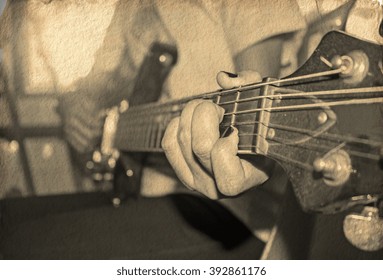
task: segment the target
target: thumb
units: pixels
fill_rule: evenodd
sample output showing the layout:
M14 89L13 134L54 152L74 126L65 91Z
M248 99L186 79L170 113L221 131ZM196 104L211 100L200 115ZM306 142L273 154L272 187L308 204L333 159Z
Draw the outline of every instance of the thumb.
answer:
M254 71L242 71L237 74L222 71L218 73L216 78L217 80L218 85L224 89L228 89L245 85L258 82L261 81L261 76L258 72Z

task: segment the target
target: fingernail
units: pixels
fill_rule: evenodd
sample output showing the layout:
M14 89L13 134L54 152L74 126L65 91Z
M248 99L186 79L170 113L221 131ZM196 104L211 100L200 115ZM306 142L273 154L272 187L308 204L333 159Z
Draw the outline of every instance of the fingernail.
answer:
M234 131L234 128L231 126L230 126L226 128L222 134L221 138L226 138L230 136Z
M239 76L237 74L224 71L221 72L223 72L229 76L231 78L235 78Z

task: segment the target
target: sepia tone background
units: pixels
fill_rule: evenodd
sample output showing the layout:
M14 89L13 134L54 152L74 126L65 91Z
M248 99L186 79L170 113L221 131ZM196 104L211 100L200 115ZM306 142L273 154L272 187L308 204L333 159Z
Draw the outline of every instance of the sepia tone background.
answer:
M8 2L2 15L0 26L0 38L3 74L7 84L7 89L12 96L35 95L58 95L76 90L76 82L90 72L95 61L96 52L102 46L105 35L113 16L117 0L100 1L96 0L78 1L74 0L60 1L29 0L29 1L16 0ZM20 161L19 144L11 139L2 138L0 142L1 174L0 196L36 194L41 195L91 190L95 187L87 180L77 184L73 174L68 147L63 139L47 136L25 140L25 153L28 160L29 175L23 174L23 165ZM333 29L339 29L343 24L347 32L382 44L382 38L378 33L378 28L370 28L378 25L382 17L380 1L370 0L357 1L349 12L347 22L342 22L337 16L326 16L332 11L349 1L342 0L326 0L308 1L298 0L301 12L307 22L301 26L301 30L285 45L282 60L281 77L290 74L306 58L319 42L323 34ZM61 126L60 119L54 112L55 100L47 98L45 100L17 102L19 107L19 121L21 127L38 128ZM0 98L0 127L9 129L13 122L9 108L4 99ZM308 48L298 61L301 40L309 30L308 27L315 22L316 29L310 37ZM113 59L104 61L106 68L117 67ZM282 1L284 5L289 5L289 1ZM5 0L0 5L5 7ZM27 183L32 179L33 185ZM236 5L241 5L241 0Z
M88 75L97 59L102 59L97 52L103 44L106 33L113 18L117 0L102 1L98 0L44 0L17 0L8 2L0 20L0 38L2 73L8 98L1 92L0 101L0 198L18 196L47 195L91 191L97 189L90 179L79 175L68 144L58 131L62 124L61 118L56 109L57 103L55 96L76 91L80 79ZM304 22L299 26L300 30L285 44L281 63L282 67L280 75L282 77L291 73L306 59L317 45L324 34L333 29L343 29L352 34L382 44L383 40L378 31L378 26L382 20L382 7L378 1L370 0L356 1L351 9L334 14L330 13L345 4L347 0L298 0ZM103 61L105 68L117 67L116 61L112 59ZM301 40L310 33L307 46L302 50ZM312 238L324 238L330 231L319 232ZM285 5L289 5L289 1L279 1ZM248 0L237 1L237 6ZM341 20L347 12L347 20ZM36 98L23 98L26 96L35 96ZM322 248L315 248L320 254ZM30 134L23 134L27 129ZM5 1L0 1L3 7ZM115 60L119 57L116 53Z

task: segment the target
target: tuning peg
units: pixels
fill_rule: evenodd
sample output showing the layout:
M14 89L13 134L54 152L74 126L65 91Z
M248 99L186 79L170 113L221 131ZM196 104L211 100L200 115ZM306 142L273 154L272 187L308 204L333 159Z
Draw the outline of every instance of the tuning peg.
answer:
M345 55L337 55L333 56L330 63L334 69L341 69L340 75L343 79L345 83L353 84L360 83L366 76L369 70L369 60L367 54L360 50L355 50L350 52Z
M375 251L383 249L383 218L379 216L379 209L375 207L365 206L360 214L354 213L347 215L344 220L343 226L343 230L346 237L348 241L356 247L362 250L367 251Z
M351 160L347 152L343 150L340 150L316 159L313 163L313 167L314 171L322 174L324 182L329 186L334 186L336 187L341 186L346 183L349 178L352 171L353 171L351 165Z

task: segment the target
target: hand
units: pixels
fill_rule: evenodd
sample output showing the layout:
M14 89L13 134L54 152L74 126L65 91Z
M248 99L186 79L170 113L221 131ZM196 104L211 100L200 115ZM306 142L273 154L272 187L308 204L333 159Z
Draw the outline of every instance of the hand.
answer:
M254 166L250 161L241 158L237 156L239 139L237 129L234 128L230 135L224 138L220 138L219 131L219 125L223 118L224 110L220 107L209 101L201 100L193 100L186 105L182 112L180 117L173 119L168 126L162 141L162 146L169 161L182 183L190 189L198 191L212 199L218 199L221 194L232 196L236 195L250 188L261 184L268 179L268 175L263 171ZM224 88L231 88L246 84L260 80L260 75L255 72L243 72L236 76L221 71L217 76L217 81L220 86Z
M79 93L71 93L62 96L60 100L60 108L64 121L64 132L68 142L78 153L83 154L93 151L100 140L102 133L102 128L105 116L105 111L101 105L102 102L94 96L82 95Z

